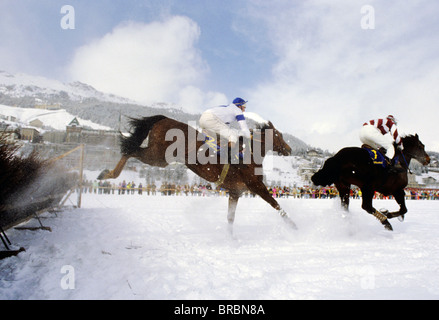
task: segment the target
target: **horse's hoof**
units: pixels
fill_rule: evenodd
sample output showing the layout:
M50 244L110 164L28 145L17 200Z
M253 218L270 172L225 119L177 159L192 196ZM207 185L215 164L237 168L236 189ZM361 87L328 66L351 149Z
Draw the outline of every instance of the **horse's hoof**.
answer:
M103 180L108 179L108 176L110 172L108 169L106 169L102 171L97 178L99 180Z
M387 230L392 231L393 231L393 229L390 223L389 223L387 215L383 212L380 211L384 209L382 209L379 211L376 210L371 214L375 217L384 225Z
M282 217L287 225L293 229L295 230L299 230L298 229L297 225L287 216L286 215L282 216Z
M388 221L389 220L386 220L381 223L384 225L385 229L390 230L388 231L393 231L393 227L392 226Z

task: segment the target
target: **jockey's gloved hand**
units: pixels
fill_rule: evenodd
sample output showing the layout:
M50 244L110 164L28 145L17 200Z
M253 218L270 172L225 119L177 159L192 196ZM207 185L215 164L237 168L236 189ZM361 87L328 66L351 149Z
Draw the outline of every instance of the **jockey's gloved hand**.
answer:
M251 153L251 139L243 137L243 141L242 145L243 153L248 147L248 149Z
M402 144L401 144L397 146L397 149L401 151L404 149Z

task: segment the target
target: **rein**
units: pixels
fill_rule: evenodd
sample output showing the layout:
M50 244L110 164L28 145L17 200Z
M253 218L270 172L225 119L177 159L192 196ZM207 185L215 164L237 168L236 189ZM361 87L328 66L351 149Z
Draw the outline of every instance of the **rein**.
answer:
M408 171L409 171L410 174L412 174L412 172L409 168L409 165L406 159L402 150L401 149L401 154L403 159Z
M260 143L264 142L264 140L255 138L254 135L251 135L251 140L253 141L262 142Z
M219 186L223 184L225 179L227 176L230 166L230 164L228 163L226 164L224 164L221 174L216 182L213 182L218 186Z

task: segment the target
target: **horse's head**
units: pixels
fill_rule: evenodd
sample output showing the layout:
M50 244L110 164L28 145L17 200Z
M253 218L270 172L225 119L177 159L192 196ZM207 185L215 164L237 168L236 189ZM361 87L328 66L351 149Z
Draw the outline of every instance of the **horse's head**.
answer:
M425 147L423 143L419 140L419 138L418 134L413 135L409 135L405 137L402 138L402 142L404 147L403 153L407 156L415 159L424 165L428 165L430 162L430 158L428 155L425 151Z
M258 140L262 142L262 148L268 147L268 149L264 151L264 155L266 151L273 151L279 153L280 155L287 156L291 155L292 149L288 144L283 138L283 134L275 128L271 121L269 121L263 125L258 129L261 131L254 131L254 141ZM257 135L260 134L260 137Z

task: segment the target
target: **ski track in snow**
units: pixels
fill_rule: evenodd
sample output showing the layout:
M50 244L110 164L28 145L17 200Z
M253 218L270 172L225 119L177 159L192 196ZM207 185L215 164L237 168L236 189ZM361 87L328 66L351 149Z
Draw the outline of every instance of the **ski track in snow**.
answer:
M360 200L352 200L350 213L345 216L338 205L339 200L292 199L279 199L280 204L297 224L299 230L292 230L280 219L275 210L259 198L241 198L238 204L233 237L228 234L226 216L228 199L224 197L109 195L84 194L81 209L68 209L56 215L45 213L42 220L52 231L26 231L11 229L6 232L14 245L26 247L26 252L0 261L0 299L250 299L437 299L439 295L439 242L436 234L439 226L438 201L408 201L409 212L403 224L393 218L394 232L386 231L377 220L362 210ZM60 271L65 264L74 268L74 289L63 289L61 283L65 274ZM397 205L393 200L374 200L375 207L395 210ZM26 225L38 225L35 219L28 221Z

